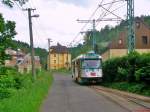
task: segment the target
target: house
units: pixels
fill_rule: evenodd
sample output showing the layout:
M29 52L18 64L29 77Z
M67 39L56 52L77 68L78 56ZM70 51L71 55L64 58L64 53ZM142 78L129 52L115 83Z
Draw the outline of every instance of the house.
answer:
M10 67L15 67L19 61L23 60L23 59L25 55L26 54L20 51L21 50L16 51L11 49L7 49L6 48L5 53L11 56L11 59L9 60L5 60L5 66Z
M50 47L50 51L48 55L48 69L59 69L64 68L69 69L71 66L71 54L69 52L68 48L65 46L63 46L58 43L57 46L52 46Z
M28 54L24 56L24 59L17 64L18 70L20 73L25 73L23 72L27 73L31 72L32 68L31 56L32 55ZM40 72L41 68L40 60L39 56L34 56L35 64L35 70L38 71L39 70Z
M26 73L24 72L29 73L31 71L32 67L31 61L31 57L30 54L26 54L24 53L20 50L16 51L11 49L8 49L4 52L7 52L5 53L11 56L11 59L10 60L6 60L5 62L5 66L10 67L16 67L20 73ZM39 56L34 56L35 62L35 69L37 70L41 70L41 67L40 60Z
M149 53L150 51L150 26L149 26L146 24L144 22L141 18L136 18L135 21L135 51L139 52L140 53ZM124 31L120 33L118 38L117 39L112 41L108 46L108 50L102 54L103 60L103 61L107 60L111 58L124 56L125 55L128 53L127 46L127 31Z

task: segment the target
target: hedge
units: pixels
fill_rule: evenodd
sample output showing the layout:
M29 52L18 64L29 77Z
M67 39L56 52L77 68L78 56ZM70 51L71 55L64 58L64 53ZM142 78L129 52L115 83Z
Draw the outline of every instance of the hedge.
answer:
M103 63L103 75L104 73L103 80L105 82L120 82L124 81L131 82L138 82L148 84L150 81L150 53L146 54L138 54L137 52L133 52L128 55L123 57L115 58L108 60Z

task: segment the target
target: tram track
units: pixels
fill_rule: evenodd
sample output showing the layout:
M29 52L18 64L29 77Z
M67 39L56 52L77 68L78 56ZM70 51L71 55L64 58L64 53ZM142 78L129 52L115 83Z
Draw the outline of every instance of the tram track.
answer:
M112 89L107 88L100 86L89 86L89 88L90 88L97 92L97 93L102 95L109 100L117 104L123 108L130 112L150 112L150 98L148 97L141 96L139 95L129 94L126 92L124 92ZM141 111L139 110L142 109Z

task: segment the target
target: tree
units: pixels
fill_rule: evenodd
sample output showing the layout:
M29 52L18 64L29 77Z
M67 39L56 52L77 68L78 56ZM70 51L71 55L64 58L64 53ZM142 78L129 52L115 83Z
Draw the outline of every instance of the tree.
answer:
M13 7L14 3L14 2L18 2L21 6L25 4L28 0L2 0L2 4L3 3L9 6L9 7Z
M15 27L15 22L10 21L6 21L6 23L2 15L1 13L0 16L0 65L3 65L5 60L8 59L9 56L5 53L5 50L13 45L12 44L11 41L12 43L12 37L13 39L16 34Z

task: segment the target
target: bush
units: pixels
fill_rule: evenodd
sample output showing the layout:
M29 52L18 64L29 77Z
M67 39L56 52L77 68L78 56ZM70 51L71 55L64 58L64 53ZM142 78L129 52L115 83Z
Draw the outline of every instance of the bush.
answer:
M123 69L125 68L118 67L118 69L116 77L116 81L120 82L121 81L126 81L128 73L129 72L128 69Z
M136 80L139 81L147 83L147 84L150 83L150 66L145 66L147 67L143 67L137 70L135 73Z
M112 59L111 59L107 61L104 63L103 64L103 68L102 66L103 70L103 75L104 73L103 77L103 81L108 82L113 82L115 80L117 72L118 64L117 65L118 59L116 58Z
M103 63L103 73L104 73L103 77L103 81L108 82L117 82L121 81L134 82L139 81L147 83L150 82L150 54L143 54L141 55L135 52L133 52L126 56L119 58L117 58L111 59Z
M12 93L12 89L20 89L22 86L22 77L17 71L15 68L1 67L0 68L0 99L2 99L10 97Z
M149 86L142 83L135 83L121 82L115 82L113 83L104 83L103 86L108 87L115 89L118 89L123 91L127 91L133 93L142 94L140 95L150 96L150 90Z
M0 88L0 100L6 98L10 97L10 95L11 95L9 90L8 89Z

